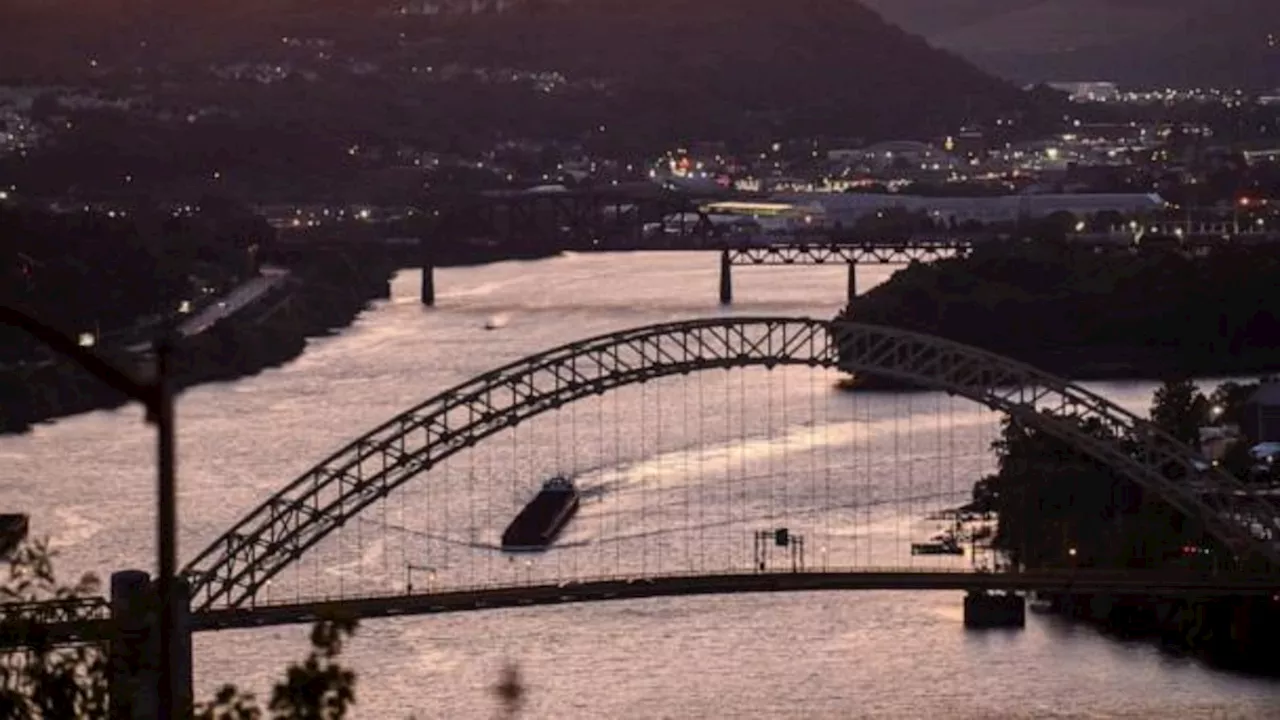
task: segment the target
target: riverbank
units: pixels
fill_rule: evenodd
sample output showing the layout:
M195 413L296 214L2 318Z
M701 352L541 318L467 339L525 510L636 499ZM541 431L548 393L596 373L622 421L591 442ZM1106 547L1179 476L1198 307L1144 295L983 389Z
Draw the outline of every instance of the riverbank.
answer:
M1274 598L1233 598L1225 600L1068 594L1043 594L1052 613L1077 621L1086 622L1117 639L1154 642L1167 652L1195 657L1215 667L1236 672L1275 678L1280 676L1280 659L1275 656L1275 644L1280 638L1280 605Z
M911 265L853 301L841 316L863 323L887 325L943 337L1015 359L1050 373L1079 381L1162 379L1170 377L1261 375L1280 367L1280 286L1273 281L1280 271L1280 257L1270 251L1247 248L1217 251L1206 257L1190 258L1170 252L1119 256L1061 244L1042 243L1000 243L979 246L970 257ZM866 387L901 387L892 383L874 382Z
M290 279L255 303L200 334L183 339L174 355L174 381L179 389L204 383L233 380L283 365L301 355L309 338L324 336L348 326L373 300L386 298L395 265L355 257L347 253L326 251L293 263ZM0 373L0 434L26 432L34 424L88 411L117 408L129 400L69 362L60 361L13 369ZM103 354L119 365L145 371L148 360L120 349Z
M1184 513L1126 474L1065 441L1029 426L1008 422L995 445L999 470L975 484L972 503L958 510L994 514L999 520L991 545L1003 565L1030 570L1081 568L1110 571L1230 573L1248 558L1219 541L1198 518ZM1205 598L1063 593L1045 595L1051 612L1092 625L1115 637L1150 641L1179 654L1195 656L1217 667L1256 674L1280 675L1280 663L1273 651L1280 638L1280 597ZM1152 397L1151 421L1180 442L1197 444L1201 428L1240 421L1259 384L1226 383L1204 392L1189 380L1165 382ZM1246 438L1219 457L1220 467L1244 479L1257 461L1244 452L1255 442ZM1108 432L1096 426L1081 425L1082 433ZM1274 482L1263 475L1252 482Z

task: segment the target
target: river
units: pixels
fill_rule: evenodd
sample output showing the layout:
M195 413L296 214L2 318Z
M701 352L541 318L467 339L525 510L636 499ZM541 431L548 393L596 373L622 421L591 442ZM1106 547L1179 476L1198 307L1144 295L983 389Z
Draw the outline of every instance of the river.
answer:
M1032 614L1023 632L965 633L961 593L850 592L658 599L364 622L345 657L359 671L357 718L496 717L492 688L508 660L519 664L527 691L524 717L629 718L1020 718L1249 718L1280 717L1280 684L1215 671L1144 644L1114 641L1086 627ZM516 358L579 338L633 326L722 313L830 317L842 303L845 268L736 268L734 308L716 306L718 263L713 255L655 254L583 255L437 271L438 308L425 310L417 303L418 273L407 270L395 279L393 293L340 334L314 341L297 361L250 378L188 390L179 403L181 557L189 557L278 487L361 433L454 383ZM0 509L31 512L33 535L49 535L59 551L62 574L151 566L154 550L153 434L136 408L64 418L21 437L0 438ZM884 398L860 419L823 376L795 367L779 384L710 378L713 400L703 399L705 426L691 432L687 405L673 411L652 446L632 443L620 458L616 438L653 436L655 419L643 417L644 395L620 390L619 400L584 400L583 433L595 438L583 468L602 476L649 462L646 478L687 472L692 453L715 466L717 454L747 459L742 445L764 428L767 448L750 462L791 450L791 465L839 456L865 441L886 464L888 441L865 428L891 422ZM306 648L306 627L204 634L196 638L196 690L201 697L231 679L264 694L271 680ZM906 407L893 405L894 436L919 435L913 482L961 491L992 462L985 450L958 459L941 451L940 411L954 413L955 401L917 394ZM875 563L903 562L904 540L879 517L866 517L861 532L875 535ZM961 405L959 427L965 447L984 448L995 429L991 415ZM1131 410L1145 412L1153 386L1147 382L1091 385ZM554 470L561 429L533 433L520 440L537 451L530 473ZM611 532L589 505L567 539L590 543ZM866 468L857 482L896 483L874 491L902 495L902 471ZM687 546L666 548L647 562L650 568L695 564ZM383 549L387 586L394 586L405 550ZM502 467L464 493L483 493L488 510ZM816 487L810 474L790 471L772 487ZM862 289L884 281L890 269L869 266L859 272ZM635 503L613 509L613 527L637 524ZM860 547L841 548L829 514L822 543L859 558ZM776 420L776 403L802 409L806 417ZM503 574L486 563L454 563L469 573ZM710 514L727 511L710 491L698 507ZM573 557L608 566L598 547ZM742 513L765 510L759 497L743 500ZM847 427L864 427L863 437L839 434ZM757 474L783 472L771 459Z

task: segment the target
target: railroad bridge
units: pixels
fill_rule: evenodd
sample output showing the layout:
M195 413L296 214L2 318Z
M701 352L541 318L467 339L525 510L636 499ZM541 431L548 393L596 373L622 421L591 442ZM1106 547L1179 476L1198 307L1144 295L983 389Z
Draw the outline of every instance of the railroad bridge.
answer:
M406 266L422 269L420 296L424 306L436 305L436 268L457 258L533 258L566 251L587 252L675 251L720 254L719 301L726 305L733 303L733 268L749 266L844 265L848 266L847 303L857 296L857 265L901 265L964 256L983 244L1011 241L1011 237L992 232L944 231L899 235L864 236L843 228L798 228L782 237L756 238L733 234L702 211L702 202L710 198L669 191L650 183L586 189L538 192L504 191L434 198L408 216L359 233L345 227L343 237L286 239L273 252L287 256L330 248L360 248L364 253L374 250ZM1079 235L1070 243L1121 256L1139 252L1177 252L1201 254L1224 248L1275 244L1280 235L1246 233L1235 236L1221 234L1184 236L1172 245L1163 237L1141 242L1105 235Z

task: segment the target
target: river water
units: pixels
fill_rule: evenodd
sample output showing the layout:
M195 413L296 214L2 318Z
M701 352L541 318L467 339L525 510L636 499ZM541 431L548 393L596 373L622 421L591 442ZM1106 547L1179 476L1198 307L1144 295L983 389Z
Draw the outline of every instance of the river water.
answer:
M1032 614L1023 632L965 633L961 593L848 592L660 599L365 621L345 657L359 671L358 718L498 717L492 688L508 660L519 664L527 690L524 717L631 718L1021 718L1280 718L1280 684L1218 672L1139 643L1119 643L1084 627ZM989 467L994 418L979 409L925 393L904 402L881 397L857 407L821 373L795 367L767 382L762 373L719 373L699 385L692 429L689 379L668 382L665 392L620 391L613 399L585 400L569 440L549 422L444 471L471 481L450 496L503 518L528 495L503 490L514 461L528 477L568 471L602 487L631 483L611 503L587 504L565 540L572 547L555 565L524 570L554 576L721 567L751 559L741 537L690 526L641 560L618 540L622 530L670 530L696 512L700 518L770 515L776 504L810 528L833 564L909 564L901 508L886 514L820 507L816 466L840 469L849 499L922 495L919 510L959 497ZM342 333L312 342L304 356L280 369L184 393L179 406L181 556L187 559L267 495L361 433L443 389L497 365L579 338L623 328L721 313L829 317L842 303L844 268L738 268L733 310L716 306L718 262L709 254L588 255L437 271L438 308L425 310L417 302L418 274L406 271L395 279L392 300L380 303ZM152 565L153 436L136 409L66 418L21 437L0 438L0 508L31 512L34 535L49 535L59 551L62 574ZM229 679L264 693L283 665L305 652L306 627L204 634L196 638L197 693L202 696ZM435 550L411 544L420 532L369 546L319 548L311 559L317 584L367 582L395 588L407 558ZM491 553L462 549L440 566L441 582L495 581L514 572ZM1153 387L1145 382L1093 386L1133 411L1145 411ZM711 485L738 471L769 491L718 495ZM386 526L416 517L421 494L406 490ZM862 288L884 281L890 270L871 266L860 271ZM353 559L368 566L357 577L335 570Z

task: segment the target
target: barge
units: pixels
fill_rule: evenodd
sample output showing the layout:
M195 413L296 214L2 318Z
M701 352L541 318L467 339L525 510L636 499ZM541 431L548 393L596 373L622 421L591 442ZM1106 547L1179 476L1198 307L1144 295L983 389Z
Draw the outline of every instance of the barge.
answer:
M503 533L501 546L505 552L539 552L548 548L576 513L580 502L578 491L570 479L563 476L556 476L546 481L540 491L516 516Z

